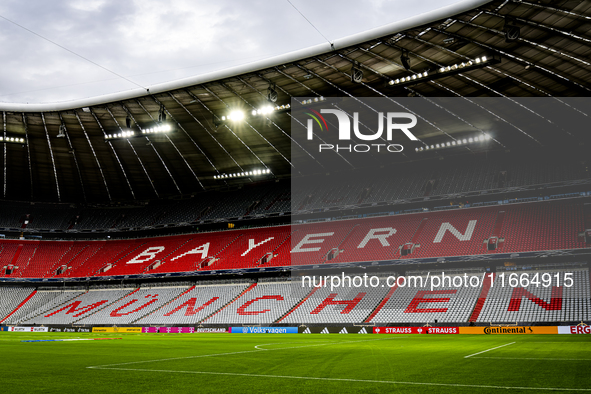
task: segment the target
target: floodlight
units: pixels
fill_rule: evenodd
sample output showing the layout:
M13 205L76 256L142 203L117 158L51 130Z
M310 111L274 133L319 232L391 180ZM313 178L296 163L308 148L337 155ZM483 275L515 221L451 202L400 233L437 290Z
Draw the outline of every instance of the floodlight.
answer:
M229 114L228 119L234 121L240 121L244 119L244 114L242 111L236 110L234 111L233 111Z

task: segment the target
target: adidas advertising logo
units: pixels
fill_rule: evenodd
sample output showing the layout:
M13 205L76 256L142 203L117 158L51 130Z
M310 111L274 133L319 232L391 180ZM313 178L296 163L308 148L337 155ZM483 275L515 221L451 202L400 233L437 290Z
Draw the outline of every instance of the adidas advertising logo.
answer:
M341 334L365 334L372 333L370 329L369 333L366 327L341 327L332 326L330 327L325 327L321 329L320 327L305 327L301 333L302 334L311 334L315 333L326 334L336 333Z
M353 327L333 326L328 327L304 327L298 331L302 334L360 334L364 334L373 333L370 328L369 333L366 327Z

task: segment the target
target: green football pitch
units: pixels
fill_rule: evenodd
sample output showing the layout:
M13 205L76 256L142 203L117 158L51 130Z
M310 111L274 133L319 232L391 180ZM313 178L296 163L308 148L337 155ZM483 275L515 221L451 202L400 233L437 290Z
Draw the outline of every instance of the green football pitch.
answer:
M512 392L591 392L591 336L583 335L348 335L330 334L290 335L256 334L115 334L15 333L2 332L0 336L0 389L4 393L167 393L198 392L259 393L282 392L354 392L447 393ZM114 340L40 342L21 342L25 340L71 339L122 338Z

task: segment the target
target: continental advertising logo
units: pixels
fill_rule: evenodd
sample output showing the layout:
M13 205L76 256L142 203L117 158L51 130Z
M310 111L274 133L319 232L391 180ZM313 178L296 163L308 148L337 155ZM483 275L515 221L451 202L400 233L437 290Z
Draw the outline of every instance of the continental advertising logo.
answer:
M390 112L384 113L380 111L377 115L377 130L372 130L368 133L361 133L359 125L360 121L358 112L354 112L350 115L344 111L335 109L320 109L320 112L307 108L305 114L310 117L307 121L307 140L314 140L314 125L316 124L321 132L329 131L328 124L323 114L328 114L336 116L338 123L338 140L344 142L339 144L319 143L319 152L328 151L345 152L355 153L380 152L401 153L404 149L403 145L390 143L395 132L403 132L409 140L414 141L419 139L409 130L417 124L417 119L415 115L403 112ZM359 143L355 144L351 143L354 139L368 143ZM377 143L379 139L383 143Z
M530 334L534 332L531 327L487 327L483 330L485 334Z
M482 334L487 335L510 334L558 334L558 327L554 326L516 326L512 327L459 327L459 334Z

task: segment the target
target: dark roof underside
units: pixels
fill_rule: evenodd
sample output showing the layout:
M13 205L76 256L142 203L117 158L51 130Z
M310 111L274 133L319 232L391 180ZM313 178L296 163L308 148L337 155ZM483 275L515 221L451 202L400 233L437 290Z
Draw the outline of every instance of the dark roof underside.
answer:
M269 167L278 178L291 175L291 118L289 112L273 114L270 121L260 117L238 125L215 125L213 120L227 114L230 109L240 108L248 112L265 104L268 84L275 84L278 95L277 105L288 104L293 97L342 96L373 97L387 96L448 97L588 97L591 90L588 82L591 78L591 37L588 30L591 17L591 0L581 1L494 1L479 8L448 19L312 58L218 81L159 94L92 107L89 112L78 109L64 112L26 113L3 112L4 135L27 138L28 145L0 144L0 158L4 171L0 171L0 198L23 201L104 202L123 200L144 200L189 194L221 186L213 175ZM500 57L501 63L460 74L397 88L387 85L389 80L473 59L483 55ZM167 136L154 136L104 142L105 134L119 133L129 115L137 129L150 127L157 121L161 105L178 131ZM349 75L353 61L358 62L364 74L362 83L353 83ZM504 32L505 24L519 26L520 37L507 43ZM404 49L411 60L411 71L403 69L400 59ZM56 138L61 122L66 126L66 138ZM419 130L417 136L428 144L431 136ZM510 136L502 144L511 148Z

